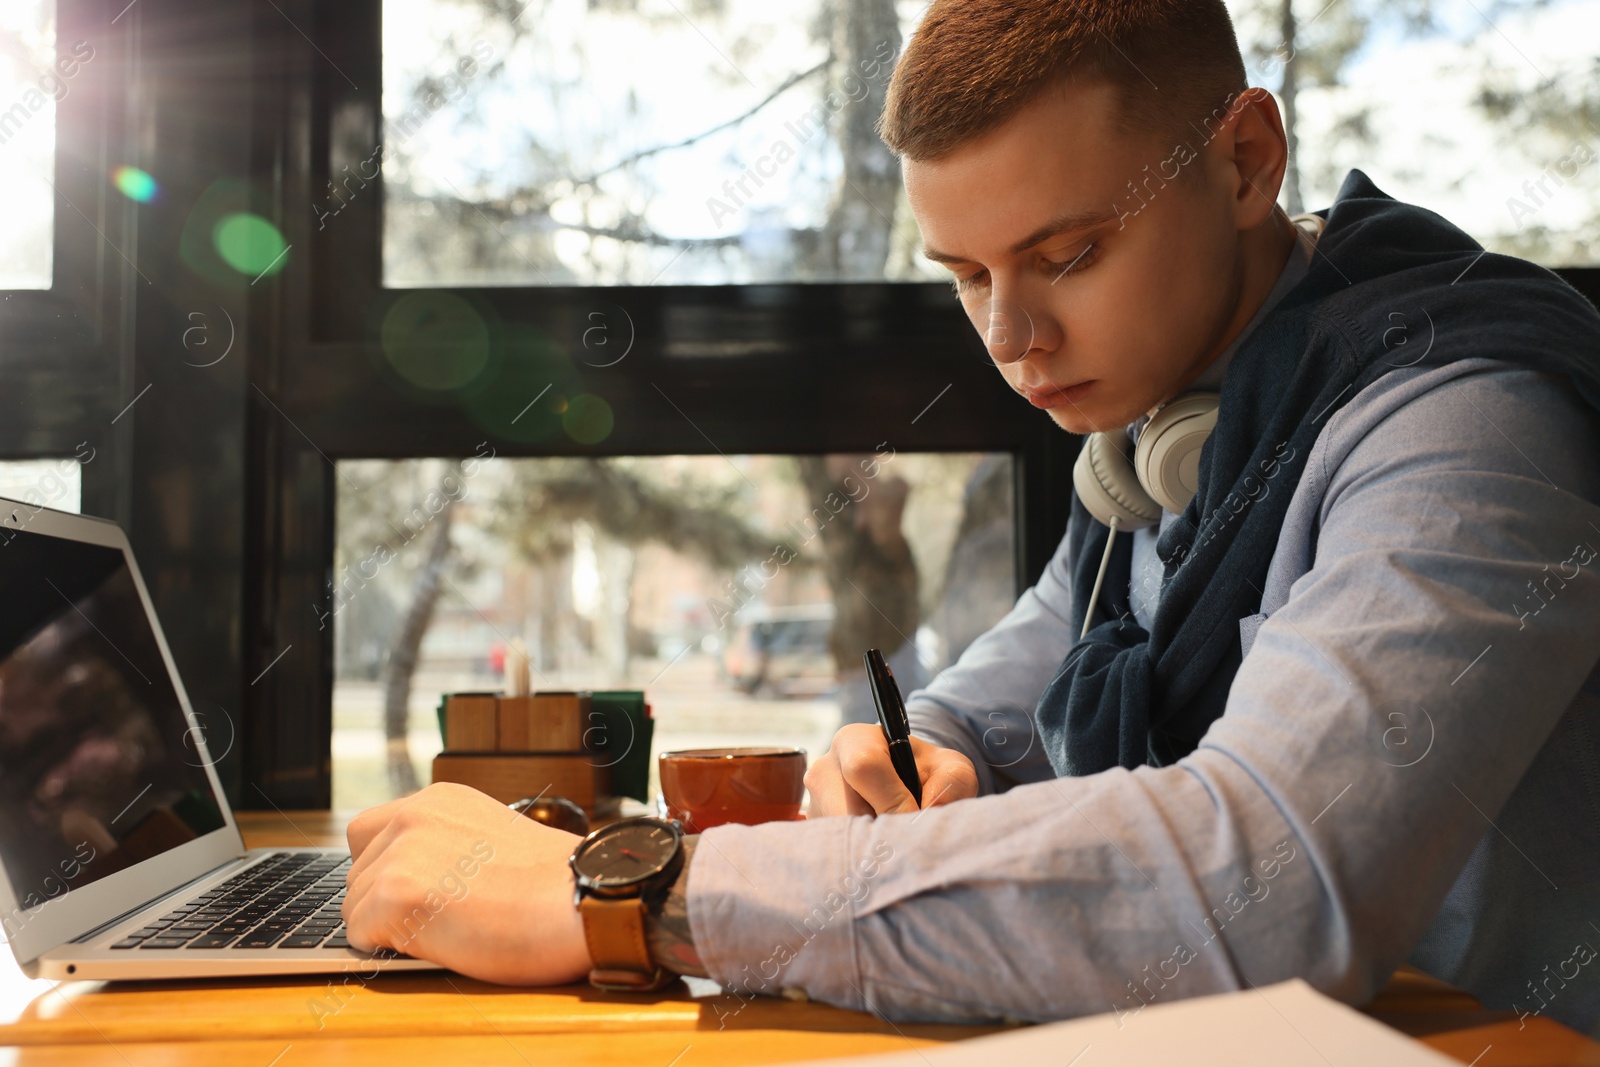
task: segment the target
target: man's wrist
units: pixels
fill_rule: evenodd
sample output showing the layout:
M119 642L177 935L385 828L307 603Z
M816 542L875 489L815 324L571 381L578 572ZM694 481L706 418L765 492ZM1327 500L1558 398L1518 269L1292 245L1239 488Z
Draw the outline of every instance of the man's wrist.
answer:
M695 947L688 914L687 886L689 870L699 835L686 835L682 841L683 860L676 880L659 905L648 909L645 922L646 941L653 962L665 969L681 975L709 977Z

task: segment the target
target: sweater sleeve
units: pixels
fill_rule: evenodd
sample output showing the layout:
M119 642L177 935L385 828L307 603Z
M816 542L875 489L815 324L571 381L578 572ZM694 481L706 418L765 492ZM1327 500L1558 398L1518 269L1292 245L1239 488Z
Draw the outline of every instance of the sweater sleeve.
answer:
M1350 1004L1368 999L1419 940L1459 871L1588 675L1600 645L1600 534L1600 426L1563 386L1527 370L1464 374L1415 397L1342 449L1326 472L1314 557L1284 603L1261 622L1220 717L1195 752L1172 766L1039 781L922 812L709 830L689 871L689 909L697 946L710 974L727 988L718 1011L735 1011L750 995L794 986L821 1000L902 1020L1055 1019L1111 1010L1126 1018L1148 1004L1300 977ZM1537 865L1539 840L1514 842ZM1531 582L1550 591L1539 601L1527 600Z

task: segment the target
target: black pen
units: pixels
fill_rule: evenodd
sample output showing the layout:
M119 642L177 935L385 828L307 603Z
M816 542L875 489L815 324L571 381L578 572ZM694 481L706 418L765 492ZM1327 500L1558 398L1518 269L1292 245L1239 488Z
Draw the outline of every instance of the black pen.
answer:
M910 742L909 719L900 693L892 673L878 649L869 649L864 656L870 686L880 725L885 737L892 763L901 781L920 808L922 804L920 781Z

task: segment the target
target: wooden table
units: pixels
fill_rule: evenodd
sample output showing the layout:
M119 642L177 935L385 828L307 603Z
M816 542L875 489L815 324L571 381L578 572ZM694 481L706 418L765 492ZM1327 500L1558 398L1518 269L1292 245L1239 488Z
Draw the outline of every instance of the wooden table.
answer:
M6 956L0 966L0 1040L0 1061L35 1067L227 1064L233 1067L293 1067L304 1064L401 1066L406 1064L495 1065L625 1064L643 1067L704 1067L715 1064L754 1064L904 1050L991 1033L995 1028L897 1024L820 1004L757 997L719 1028L715 984L699 980L644 997L602 994L583 986L534 990L506 988L444 973L384 974L365 982L340 976L147 983L29 982ZM1545 1018L1533 1019L1522 1029L1512 1013L1483 1011L1472 998L1416 971L1401 971L1366 1012L1459 1061L1481 1067L1548 1067L1600 1063L1600 1045ZM347 813L240 813L240 826L251 846L294 847L342 843Z

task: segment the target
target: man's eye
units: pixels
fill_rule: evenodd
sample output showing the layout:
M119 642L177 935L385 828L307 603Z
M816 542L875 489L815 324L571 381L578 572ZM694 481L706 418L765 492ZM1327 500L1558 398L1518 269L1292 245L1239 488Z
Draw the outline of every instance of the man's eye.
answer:
M1055 262L1047 259L1042 261L1041 266L1043 270L1051 276L1052 284L1067 274L1076 273L1086 268L1094 262L1097 257L1096 244L1089 244L1076 257L1065 262Z
M979 271L971 276L954 278L953 284L957 294L970 292L981 287L987 283L988 279L987 271Z

